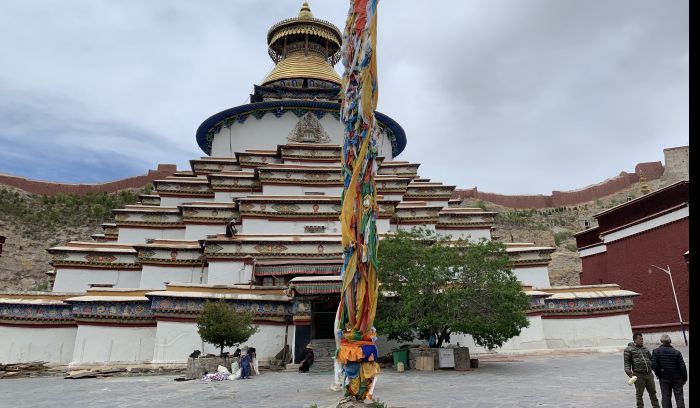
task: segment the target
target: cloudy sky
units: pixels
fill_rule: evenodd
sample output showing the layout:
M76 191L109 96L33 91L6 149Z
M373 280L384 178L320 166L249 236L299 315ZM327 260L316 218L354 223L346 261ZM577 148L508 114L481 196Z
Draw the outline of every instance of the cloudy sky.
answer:
M379 5L378 63L380 87L379 110L399 121L407 133L408 144L400 159L421 162L420 175L465 188L476 186L482 191L512 194L547 194L554 190L577 189L633 169L637 162L663 161L662 148L688 145L689 90L688 0L464 0L454 1L382 0ZM203 155L195 143L195 130L206 117L227 108L246 103L254 83L260 83L273 66L266 52L266 32L274 22L296 15L302 0L3 0L0 4L0 172L53 181L100 182L141 174L158 163L176 163L180 169L189 169L188 160ZM314 15L344 27L348 0L310 0Z

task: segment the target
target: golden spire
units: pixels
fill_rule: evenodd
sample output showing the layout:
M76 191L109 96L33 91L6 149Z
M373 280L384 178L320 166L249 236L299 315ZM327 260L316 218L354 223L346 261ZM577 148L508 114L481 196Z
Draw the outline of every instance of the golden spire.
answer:
M647 183L646 177L642 176L641 175L639 181L640 187L640 191L642 195L646 195L647 194L651 191L649 186Z
M308 4L309 3L305 1L302 6L299 13L298 18L301 19L313 19L313 15Z

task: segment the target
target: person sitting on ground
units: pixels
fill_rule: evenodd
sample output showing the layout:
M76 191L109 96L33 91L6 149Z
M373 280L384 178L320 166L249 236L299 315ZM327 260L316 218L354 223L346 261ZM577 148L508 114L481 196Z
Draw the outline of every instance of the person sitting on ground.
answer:
M671 339L669 335L663 334L660 339L661 345L652 351L651 362L652 368L658 377L661 390L662 399L661 403L663 408L672 408L671 396L672 391L675 398L677 408L685 408L683 392L683 387L687 381L688 374L686 366L681 352L671 346Z
M299 372L308 372L314 361L314 355L313 348L311 344L308 344L306 347L304 358L301 360L299 368Z

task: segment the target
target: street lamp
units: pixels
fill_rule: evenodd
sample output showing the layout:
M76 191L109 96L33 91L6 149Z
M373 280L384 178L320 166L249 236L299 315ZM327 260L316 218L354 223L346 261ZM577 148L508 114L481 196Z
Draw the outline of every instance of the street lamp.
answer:
M667 270L655 265L650 266L658 269L662 271L668 275L671 282L671 286L675 302L677 308L678 316L680 323L685 343L686 346L688 346L688 342L685 330L679 305L671 272L670 268L667 264ZM651 273L652 269L647 270Z

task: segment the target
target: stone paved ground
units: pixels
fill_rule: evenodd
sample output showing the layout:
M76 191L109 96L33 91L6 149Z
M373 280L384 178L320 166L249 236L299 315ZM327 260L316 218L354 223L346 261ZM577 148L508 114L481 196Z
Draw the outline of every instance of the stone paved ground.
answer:
M441 371L428 373L411 370L402 374L388 368L381 374L375 394L390 407L457 407L480 408L513 407L635 407L634 389L626 384L627 379L622 368L622 352L610 353L560 353L556 355L520 356L492 361L481 361L478 369L467 372ZM66 380L55 377L0 380L0 406L15 407L149 407L220 407L301 408L316 403L319 408L334 406L340 395L327 390L330 380L330 375L264 372L261 376L246 380L206 383L198 381L174 382L172 376L119 377L100 379ZM681 348L688 364L688 347ZM688 401L688 383L685 388L686 401Z

